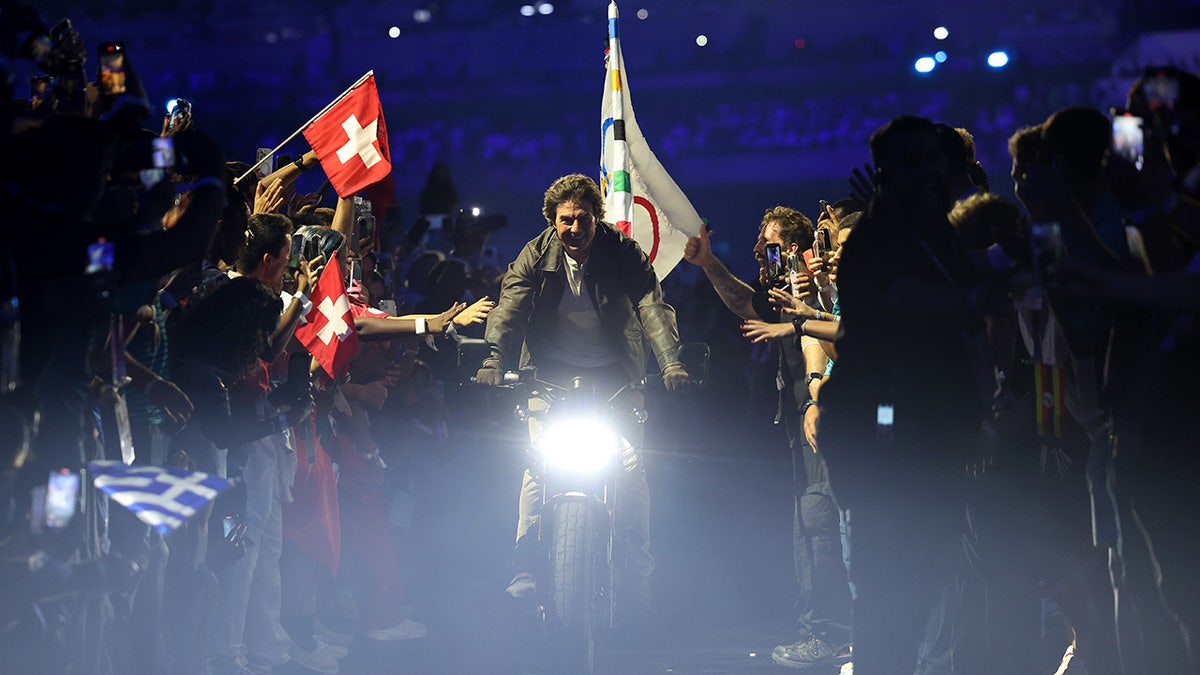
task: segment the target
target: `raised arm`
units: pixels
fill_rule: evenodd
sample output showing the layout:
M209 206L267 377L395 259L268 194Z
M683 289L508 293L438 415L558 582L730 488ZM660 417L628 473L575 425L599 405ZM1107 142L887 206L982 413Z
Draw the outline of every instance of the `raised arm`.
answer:
M755 292L752 287L734 276L712 253L707 228L702 228L699 236L689 238L685 245L683 259L698 266L703 270L724 304L733 312L744 319L762 319L753 308L752 301Z

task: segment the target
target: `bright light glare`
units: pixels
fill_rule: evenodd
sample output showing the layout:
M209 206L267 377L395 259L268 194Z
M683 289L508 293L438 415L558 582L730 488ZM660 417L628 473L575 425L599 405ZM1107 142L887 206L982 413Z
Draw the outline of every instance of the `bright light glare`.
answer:
M481 211L480 208L476 206L471 209L472 216L479 216Z
M637 11L636 15L638 19L643 20L647 19L649 14L645 7Z
M594 472L602 469L615 459L619 449L617 436L611 429L596 418L556 419L548 423L542 435L536 443L536 447L550 465L565 471L583 473Z
M554 11L554 7L552 3L548 2L545 2L538 5L537 9L540 14L545 15L549 15Z
M944 40L948 38L949 32L947 28L943 26L939 26L933 30L934 39L940 40Z
M934 58L938 63L945 63L948 58L947 52L943 51L939 51L935 53Z
M428 23L432 18L432 12L428 9L423 8L414 10L413 15L414 21L418 23Z
M529 17L533 16L536 12L535 6L527 4L528 5L524 5L520 8L520 12L522 16Z
M1005 66L1009 63L1009 57L1005 51L995 51L988 55L987 60L988 65L993 68L1001 68Z
M708 39L706 35L701 34L696 37L695 41L698 46L703 47L708 44Z
M914 64L914 69L919 73L928 73L933 71L936 65L935 59L931 57L925 56L917 59Z
M397 26L393 26L389 28L388 33L389 37L394 39L399 37L401 33L401 29Z

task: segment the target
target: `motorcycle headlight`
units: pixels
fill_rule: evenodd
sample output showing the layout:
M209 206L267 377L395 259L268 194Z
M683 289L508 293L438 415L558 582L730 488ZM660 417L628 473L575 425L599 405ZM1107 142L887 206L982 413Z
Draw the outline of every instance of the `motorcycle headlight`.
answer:
M553 467L570 472L583 473L599 471L612 462L620 450L617 434L601 420L591 417L550 419L534 446L538 453Z

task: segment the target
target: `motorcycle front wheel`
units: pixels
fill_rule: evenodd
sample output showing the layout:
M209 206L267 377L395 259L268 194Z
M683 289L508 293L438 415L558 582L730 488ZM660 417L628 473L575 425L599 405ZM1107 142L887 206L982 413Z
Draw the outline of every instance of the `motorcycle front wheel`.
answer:
M595 625L594 560L596 537L594 509L583 499L567 499L556 506L554 516L554 533L549 550L553 583L553 605L557 621L557 635L552 636L552 644L563 673L591 675L594 665L594 629Z

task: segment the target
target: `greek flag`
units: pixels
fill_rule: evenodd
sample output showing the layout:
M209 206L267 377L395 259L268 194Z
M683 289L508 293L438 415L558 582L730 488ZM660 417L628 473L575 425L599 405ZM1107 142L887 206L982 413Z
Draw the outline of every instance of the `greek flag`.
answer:
M132 511L141 521L156 528L163 535L169 534L231 485L230 481L204 473L171 467L145 466L127 466L118 461L94 461L89 464L95 486L113 500Z

